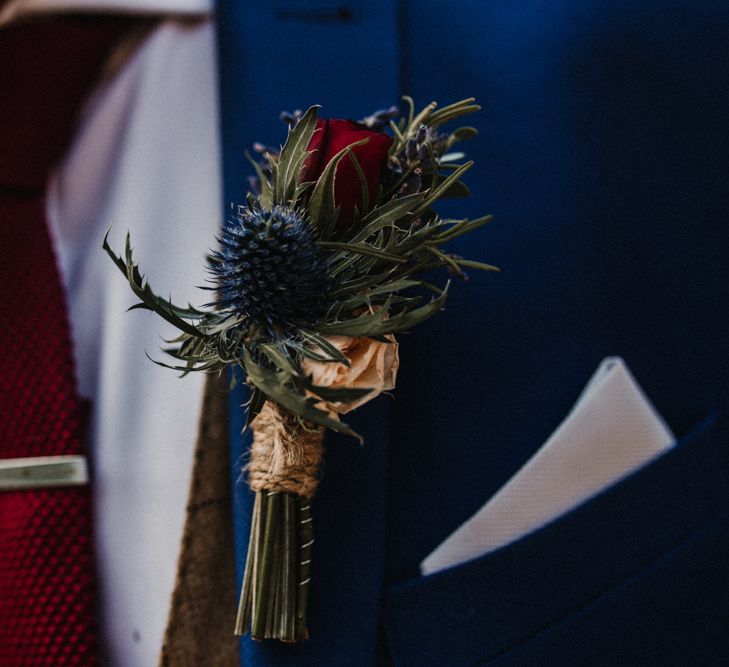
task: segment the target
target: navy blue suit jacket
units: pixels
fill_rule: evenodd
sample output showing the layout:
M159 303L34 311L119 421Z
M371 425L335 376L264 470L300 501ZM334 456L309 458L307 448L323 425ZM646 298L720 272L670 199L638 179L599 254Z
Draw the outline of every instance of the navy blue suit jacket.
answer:
M485 109L471 120L482 132L466 149L478 164L467 176L475 197L448 203L448 215L495 214L493 225L454 246L453 251L501 266L502 274L473 274L468 284L453 286L446 312L401 339L402 364L395 401L382 397L358 411L351 421L367 440L363 448L345 438L327 437L325 477L315 502L316 541L309 642L295 646L241 641L244 665L684 665L729 664L729 555L727 447L729 187L729 3L667 0L510 0L502 2L439 2L435 0L275 0L239 3L228 0L219 11L226 202L242 200L249 168L242 153L255 139L273 143L283 136L277 113L319 103L328 117L357 117L411 94L419 105L476 96ZM558 425L603 356L622 355L680 440L675 449L542 529L494 553L428 578L418 576L418 562L497 491ZM234 477L239 572L244 562L252 494ZM244 449L240 390L233 400L233 461L237 470Z

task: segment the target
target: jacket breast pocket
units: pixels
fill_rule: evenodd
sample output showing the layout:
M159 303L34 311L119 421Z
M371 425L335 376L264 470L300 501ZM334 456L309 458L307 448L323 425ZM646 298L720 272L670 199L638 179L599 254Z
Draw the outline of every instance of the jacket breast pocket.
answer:
M389 653L396 666L437 666L591 664L687 664L680 659L690 653L692 664L719 664L719 656L729 651L726 628L720 628L729 616L729 524L729 477L727 473L728 426L726 417L713 413L682 438L673 449L548 525L501 549L448 570L399 584L386 592L384 622Z

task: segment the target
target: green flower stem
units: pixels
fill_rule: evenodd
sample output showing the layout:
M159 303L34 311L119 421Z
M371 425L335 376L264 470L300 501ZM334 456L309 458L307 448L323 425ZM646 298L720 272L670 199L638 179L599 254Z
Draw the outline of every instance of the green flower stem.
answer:
M256 576L256 598L253 609L251 628L251 635L253 639L263 639L266 635L266 622L272 588L271 583L271 574L273 563L274 548L277 530L276 530L281 508L280 504L281 498L279 493L264 493L266 497L265 507L261 519L264 529L259 561Z
M259 497L260 503L257 516L254 522L256 535L255 544L256 548L252 555L253 563L251 585L251 604L250 611L251 621L260 597L260 588L259 579L261 566L263 546L263 541L262 537L265 524L265 520L268 503L268 494L263 492L255 494Z
M270 559L271 567L268 580L266 584L269 594L266 612L266 620L265 639L278 638L277 632L278 621L281 611L281 579L283 547L283 537L282 533L283 523L283 502L286 494L276 494L278 497L276 514L273 520L272 549Z
M308 638L307 620L310 568L313 540L312 517L309 501L291 493L273 493L264 491L256 493L253 510L249 548L235 628L235 634L244 635L250 629L252 638L258 640L271 638L291 643Z
M282 570L281 585L282 603L278 632L279 638L287 643L296 641L295 628L296 588L296 558L297 552L296 517L297 513L296 509L297 503L295 495L286 493L284 498L283 522L284 520Z
M296 604L296 640L308 638L307 619L307 609L309 592L310 572L310 566L314 540L313 523L309 499L299 499L298 526L299 545L298 554L298 574Z
M260 534L259 528L261 509L261 493L256 493L254 503L248 549L248 554L246 562L241 593L234 632L239 636L245 634L246 630L250 621L253 594L254 588L253 584L254 580L253 573L256 560L256 555L259 549L258 541Z

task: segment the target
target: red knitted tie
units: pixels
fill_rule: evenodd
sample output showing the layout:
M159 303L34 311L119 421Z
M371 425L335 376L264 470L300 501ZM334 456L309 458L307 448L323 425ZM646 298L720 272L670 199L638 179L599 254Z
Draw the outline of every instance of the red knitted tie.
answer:
M132 26L129 20L69 17L0 29L0 279L3 312L0 351L0 459L83 453L84 409L76 390L72 352L63 292L44 216L44 196L49 169L62 157L82 103L118 38ZM94 665L99 659L95 635L95 591L92 549L90 489L86 486L0 492L0 667Z

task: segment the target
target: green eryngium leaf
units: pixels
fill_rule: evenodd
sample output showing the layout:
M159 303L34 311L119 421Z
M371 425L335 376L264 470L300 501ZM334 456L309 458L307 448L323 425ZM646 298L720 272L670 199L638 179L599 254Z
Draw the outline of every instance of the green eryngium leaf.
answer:
M325 401L347 403L354 401L373 392L374 388L336 388L313 385L308 385L308 389Z
M126 277L134 294L151 310L182 331L191 335L204 338L204 334L197 328L177 315L175 311L180 310L169 301L157 296L152 290L133 262L130 234L126 236L125 254L126 262L114 253L108 242L109 229L105 235L102 247Z
M366 214L369 210L370 205L369 198L369 193L367 181L359 161L353 151L348 150L347 154L357 174L360 184L362 196L362 214Z
M350 363L346 356L323 336L317 332L301 330L301 335L308 344L304 350L303 354L313 359L342 363L347 367L350 367ZM314 347L319 348L323 353L323 355L317 354L312 348Z
M308 153L307 148L316 129L317 112L318 106L311 106L295 126L289 129L288 137L277 161L271 160L273 179L273 204L288 205L292 202L300 176L300 172Z
M270 210L273 204L273 193L271 184L269 180L262 170L258 162L254 160L248 151L245 152L246 157L253 166L259 179L261 191L258 200L261 206L265 210Z
M435 237L433 241L440 244L450 241L474 230L491 222L493 217L492 215L488 215L472 220L465 219L460 221L452 227Z
M316 407L317 399L308 396L301 390L296 388L291 382L292 378L283 371L274 371L265 368L255 362L247 349L244 352L244 363L249 381L253 384L272 400L301 418L354 437L362 442L361 436L355 432L346 424L330 417L328 413Z
M354 147L367 143L370 139L364 138L345 147L332 157L323 170L315 186L308 204L309 218L312 228L319 232L320 238L328 238L332 232L336 221L335 210L334 191L337 166L343 157Z
M429 302L429 303L409 311L388 317L387 307L383 306L380 310L348 320L321 324L317 329L323 333L358 336L378 336L405 331L410 329L443 309L450 283L450 280L439 296Z
M286 372L291 376L303 376L303 374L286 352L274 343L266 343L258 345L260 350L272 361L277 368Z
M386 252L372 246L362 243L330 242L318 242L319 246L326 249L337 249L343 251L339 254L343 257L350 253L366 255L390 261L396 263L403 263L407 261L406 257L400 256Z
M426 210L446 192L451 185L455 182L469 169L473 166L474 161L469 161L460 166L455 170L433 190L429 192L424 200L413 213L417 216Z
M416 205L420 205L423 199L422 193L417 193L394 199L374 209L361 220L361 230L355 234L353 238L348 241L351 243L358 243L366 240L381 229L392 225L400 219L411 212Z

